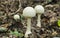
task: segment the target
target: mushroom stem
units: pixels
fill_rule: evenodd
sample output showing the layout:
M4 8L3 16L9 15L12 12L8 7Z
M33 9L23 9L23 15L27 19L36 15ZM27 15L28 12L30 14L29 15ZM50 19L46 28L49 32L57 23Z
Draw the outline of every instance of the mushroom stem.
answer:
M38 13L37 25L39 27L41 27L41 21L40 23L41 19L41 15L39 14Z
M28 18L27 21L27 30L29 33L30 35L31 31L31 18Z
M28 34L31 34L31 18L28 18L27 21L27 29L25 35L25 37L28 37Z

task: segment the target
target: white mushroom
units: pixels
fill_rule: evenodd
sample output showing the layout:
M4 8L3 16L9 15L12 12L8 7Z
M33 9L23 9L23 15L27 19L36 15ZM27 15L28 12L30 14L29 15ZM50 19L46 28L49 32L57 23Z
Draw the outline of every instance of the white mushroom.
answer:
M21 17L17 14L12 17L16 20L19 20L20 18Z
M36 14L35 10L31 7L26 7L23 11L23 16L26 17L27 21L27 31L26 29L25 37L28 37L28 34L31 34L31 18L35 16Z
M40 27L41 27L41 21L40 23L41 19L41 14L44 13L44 7L40 5L36 5L38 6L35 6L35 9L38 16L37 22L37 26Z

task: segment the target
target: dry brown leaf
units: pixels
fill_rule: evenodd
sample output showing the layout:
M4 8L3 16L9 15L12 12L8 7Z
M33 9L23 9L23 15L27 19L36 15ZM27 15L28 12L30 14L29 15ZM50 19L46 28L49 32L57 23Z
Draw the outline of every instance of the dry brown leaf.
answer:
M1 25L1 26L6 28L11 25L8 23L6 24Z
M56 31L52 33L53 36L58 34Z

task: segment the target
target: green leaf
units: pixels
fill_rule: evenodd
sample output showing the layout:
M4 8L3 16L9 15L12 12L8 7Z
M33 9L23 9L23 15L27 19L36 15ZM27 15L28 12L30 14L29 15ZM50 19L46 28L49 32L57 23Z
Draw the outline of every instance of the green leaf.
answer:
M25 35L23 33L19 33L19 36L22 37Z
M20 17L22 21L24 18L24 16L22 15Z
M19 33L16 29L14 32L14 35L19 36Z
M60 27L60 20L57 21L59 22L57 22L59 27Z
M10 34L13 35L14 35L14 32L10 31Z
M23 33L19 33L16 29L13 33L13 31L10 31L10 34L17 36L23 37L25 35Z
M53 1L51 0L46 0L48 3Z

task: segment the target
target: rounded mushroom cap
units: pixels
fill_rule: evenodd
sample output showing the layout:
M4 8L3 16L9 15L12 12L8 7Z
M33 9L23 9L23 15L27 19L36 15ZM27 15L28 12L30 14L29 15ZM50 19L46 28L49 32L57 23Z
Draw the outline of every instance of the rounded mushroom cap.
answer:
M36 13L44 13L44 7L42 5L39 5L35 6Z
M20 19L20 16L17 14L12 17L16 20Z
M23 16L26 17L34 17L36 15L36 11L31 7L26 7L23 11Z

